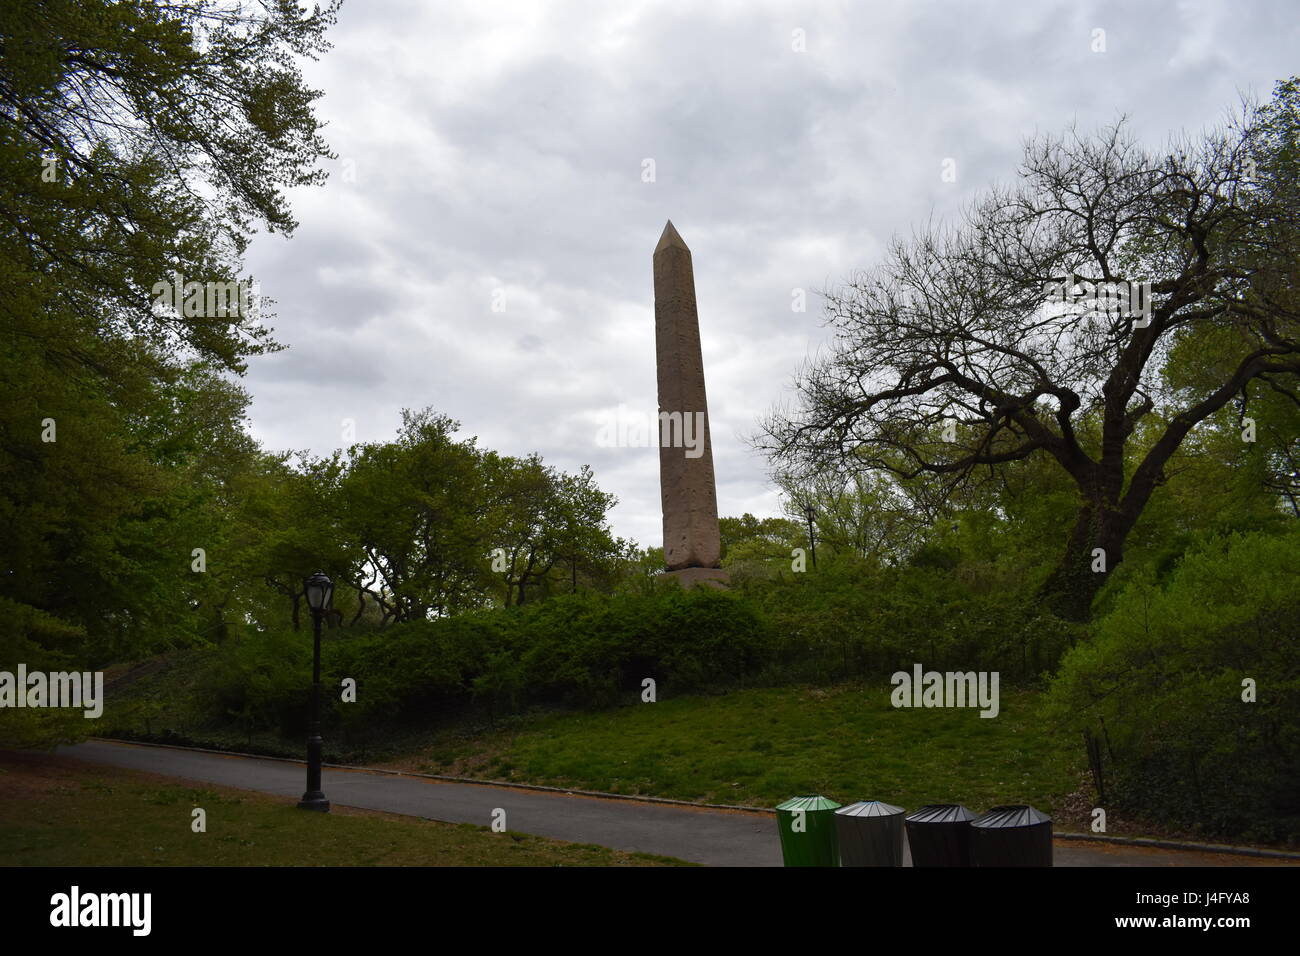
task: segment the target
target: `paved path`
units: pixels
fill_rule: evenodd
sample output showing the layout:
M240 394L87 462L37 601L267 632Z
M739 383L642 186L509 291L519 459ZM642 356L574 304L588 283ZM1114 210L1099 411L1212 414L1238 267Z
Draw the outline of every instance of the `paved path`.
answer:
M504 809L509 830L574 842L597 844L625 851L652 853L704 864L726 866L781 866L775 816L756 812L706 809L493 786L449 782L359 770L325 768L322 787L332 804L409 815L448 822L490 825L494 808ZM300 763L101 741L90 741L58 749L60 754L83 760L298 799L304 790L305 767ZM1054 859L1057 866L1211 866L1274 865L1283 861L1221 854L1124 847L1111 844L1057 841Z

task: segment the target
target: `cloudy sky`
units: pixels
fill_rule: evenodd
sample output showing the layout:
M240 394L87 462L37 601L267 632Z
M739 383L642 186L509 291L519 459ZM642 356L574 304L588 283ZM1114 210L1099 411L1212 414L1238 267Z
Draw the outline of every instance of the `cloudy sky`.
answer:
M1300 29L1291 3L1238 1L1147 4L912 2L638 2L348 0L331 35L335 49L305 69L334 152L329 185L292 196L300 227L292 239L259 235L247 265L275 301L277 338L291 348L254 361L247 376L254 434L270 449L308 449L320 455L346 444L342 422L351 419L360 442L393 437L403 408L431 407L456 419L483 445L511 455L536 451L565 471L592 464L600 485L621 500L612 516L615 532L647 545L661 545L656 449L600 447L600 425L612 416L656 409L651 253L669 217L693 251L721 514L779 514L764 460L745 441L765 411L784 398L796 366L825 340L818 292L879 259L891 236L954 213L988 184L1013 179L1024 138L1077 122L1087 130L1127 113L1140 137L1153 142L1215 124L1244 92L1267 98L1275 81L1297 71ZM792 308L799 288L807 292L806 312ZM943 180L946 159L957 181Z

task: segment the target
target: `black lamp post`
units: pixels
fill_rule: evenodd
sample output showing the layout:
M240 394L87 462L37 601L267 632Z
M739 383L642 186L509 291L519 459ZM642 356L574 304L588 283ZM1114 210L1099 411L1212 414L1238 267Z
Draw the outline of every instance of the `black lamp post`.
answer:
M814 521L816 514L814 506L810 503L804 505L803 509L808 522L810 547L813 567L816 568L816 555L815 546Z
M314 649L311 734L308 739L307 789L297 806L302 809L329 812L330 805L321 788L322 770L322 739L320 733L320 658L322 617L330 602L332 594L332 582L324 573L318 572L305 580L306 597L313 616Z

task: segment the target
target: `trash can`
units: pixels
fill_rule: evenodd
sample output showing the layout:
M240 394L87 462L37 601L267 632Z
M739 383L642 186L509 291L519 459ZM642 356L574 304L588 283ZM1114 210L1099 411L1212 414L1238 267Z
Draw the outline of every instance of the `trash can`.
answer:
M971 865L970 850L970 825L976 815L962 805L927 805L905 816L906 832L914 867L966 867Z
M992 808L972 822L970 840L972 865L979 867L1051 867L1053 863L1052 825L1051 818L1027 805L1006 805Z
M903 866L904 809L879 801L863 801L835 810L835 819L840 850L841 867L899 867Z
M839 866L839 853L834 813L841 805L818 794L792 798L777 807L778 827L784 862L786 867L805 866Z

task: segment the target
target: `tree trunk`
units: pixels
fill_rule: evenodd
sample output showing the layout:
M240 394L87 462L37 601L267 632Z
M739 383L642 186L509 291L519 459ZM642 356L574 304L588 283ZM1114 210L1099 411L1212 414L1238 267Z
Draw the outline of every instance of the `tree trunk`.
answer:
M1081 508L1062 559L1040 589L1039 598L1057 616L1073 621L1086 622L1090 619L1092 602L1112 571L1123 561L1123 546L1133 522L1104 502L1088 501Z

